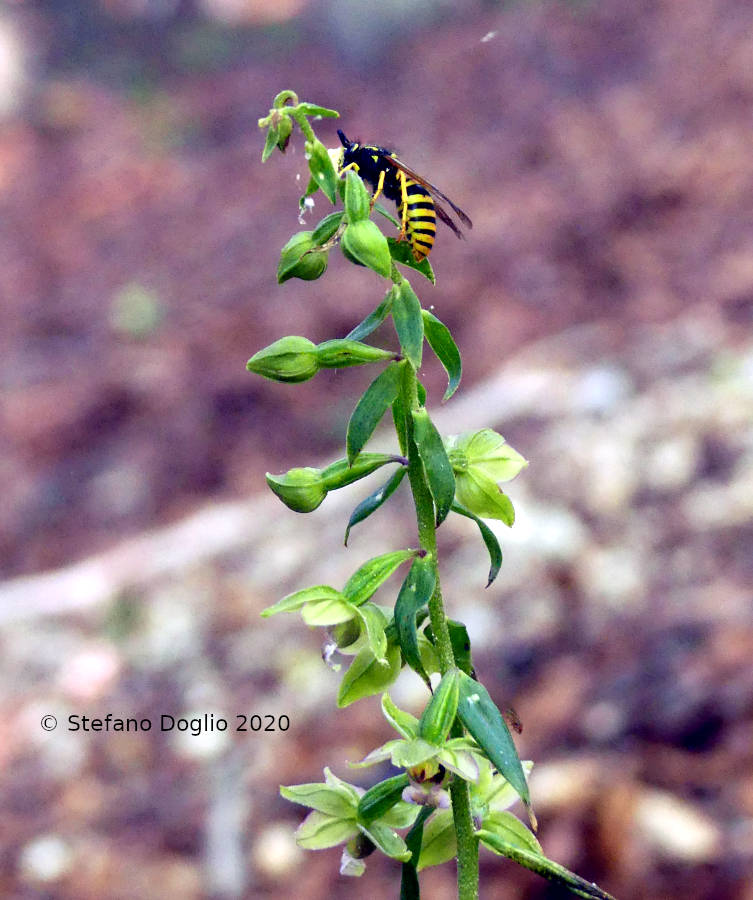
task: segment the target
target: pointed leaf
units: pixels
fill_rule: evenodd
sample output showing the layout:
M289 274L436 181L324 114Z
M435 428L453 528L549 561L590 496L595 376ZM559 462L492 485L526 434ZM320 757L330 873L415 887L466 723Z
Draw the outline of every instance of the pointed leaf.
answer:
M615 900L611 895L557 863L540 854L532 852L517 845L503 840L496 834L484 829L476 832L477 836L489 849L514 861L523 866L552 881L563 885L576 895L591 900Z
M305 151L312 178L323 191L332 204L336 204L337 194L337 185L339 180L326 147L317 139L305 143Z
M333 118L339 117L339 113L337 111L307 102L302 102L298 104L297 109L308 116L317 116Z
M439 810L431 818L424 827L423 840L417 868L419 872L424 868L444 863L454 858L457 852L456 834L451 810Z
M392 307L392 317L399 340L403 355L410 361L414 369L418 370L421 365L424 331L421 304L408 282L404 279L397 287Z
M406 549L407 550L392 551L370 559L356 570L343 588L342 596L356 606L368 600L384 582L395 572L398 567L416 555L416 550Z
M424 331L427 341L447 373L448 379L448 386L443 398L443 402L447 401L455 392L460 383L462 371L462 365L460 353L448 328L428 310L423 310Z
M360 399L348 423L346 441L348 461L352 464L363 448L387 409L397 397L402 377L403 363L392 362L369 386Z
M535 836L516 816L506 811L492 811L483 817L483 826L484 830L496 835L502 840L529 852L544 855L542 847Z
M418 736L418 730L419 720L411 714L398 708L391 699L389 695L385 693L382 698L382 711L389 724L405 738L410 740Z
M496 578L501 568L503 557L500 545L493 531L476 515L456 501L451 506L452 511L464 516L476 522L490 557L490 567L486 587L488 588Z
M466 626L462 623L448 618L447 623L456 666L468 675L473 675L473 669L471 655L471 645ZM432 645L436 645L436 639L430 624L428 624L423 633Z
M437 282L431 265L426 257L419 262L415 260L409 241L397 241L396 239L388 237L388 246L393 260L398 263L409 267L417 271L430 281L433 285ZM399 229L400 224L392 217L387 215Z
M400 648L406 661L423 679L428 680L420 658L416 624L416 615L429 601L434 591L436 582L436 573L433 559L429 555L415 559L398 595L395 605L394 618Z
M504 776L515 789L532 815L530 808L530 796L524 772L516 749L505 721L483 685L461 671L459 675L460 698L458 709L458 716L467 730L473 737L500 774Z
M378 662L386 664L387 639L385 635L385 628L388 621L386 615L374 604L367 602L359 606L353 607L362 623L363 629L367 638L367 644L372 651Z
M320 246L324 244L334 236L340 226L344 213L341 211L337 211L326 216L318 223L311 234L311 239L314 245Z
M422 807L413 826L405 838L406 846L411 852L411 859L407 862L403 863L401 875L401 887L400 900L420 900L420 891L417 873L417 866L422 844L424 824L433 811L431 807Z
M386 318L389 315L394 295L394 289L390 289L379 306L346 336L346 340L361 340L373 332Z
M350 530L353 526L363 521L384 504L395 491L402 481L407 471L406 466L400 466L387 482L359 503L351 515L346 529L344 542L347 547Z
M417 448L422 461L436 509L436 519L437 527L445 519L450 510L455 494L455 477L441 437L424 407L412 411L414 434Z
M337 704L339 708L344 708L357 700L383 691L395 681L400 672L401 664L399 648L391 644L386 653L387 665L379 663L371 649L367 646L357 654L342 679L338 693Z

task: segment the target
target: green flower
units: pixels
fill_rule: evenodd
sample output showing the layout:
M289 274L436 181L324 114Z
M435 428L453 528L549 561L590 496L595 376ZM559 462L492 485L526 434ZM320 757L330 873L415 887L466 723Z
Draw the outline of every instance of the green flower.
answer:
M481 518L499 519L509 526L514 523L514 511L510 498L500 490L499 483L513 479L528 463L520 454L507 444L501 435L488 428L473 432L468 432L446 438L445 445L455 477L455 500Z
M383 816L366 822L359 819L358 810L359 801L365 791L338 778L326 767L324 768L325 783L313 783L280 787L281 796L312 809L296 831L296 841L301 848L314 850L331 848L340 844L346 844L341 861L341 874L356 876L363 874L366 865L361 860L376 848L392 858L405 862L412 856L403 839L394 829L409 827L416 818L418 810L399 799Z

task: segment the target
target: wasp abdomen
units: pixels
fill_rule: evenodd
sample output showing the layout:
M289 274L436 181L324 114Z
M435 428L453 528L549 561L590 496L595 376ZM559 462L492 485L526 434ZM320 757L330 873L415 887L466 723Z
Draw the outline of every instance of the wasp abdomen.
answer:
M405 192L406 202L406 211L399 210L404 217L406 224L406 235L411 245L414 257L419 262L428 256L433 246L436 232L436 216L434 203L430 194L419 184L406 178Z

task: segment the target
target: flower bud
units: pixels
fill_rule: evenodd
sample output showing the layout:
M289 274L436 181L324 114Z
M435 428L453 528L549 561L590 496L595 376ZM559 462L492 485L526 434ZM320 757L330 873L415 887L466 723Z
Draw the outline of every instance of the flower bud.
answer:
M334 339L319 344L317 348L317 358L320 368L341 368L366 364L396 358L396 354L392 351L386 350L356 341L344 339Z
M374 222L369 219L348 223L341 240L341 248L345 256L353 262L370 268L386 278L390 276L392 263L388 244L386 239Z
M373 452L361 452L350 466L345 458L339 459L322 470L322 478L328 490L333 490L346 486L371 474L379 468L385 465L398 462L404 464L405 460L392 454L388 454Z
M328 492L320 470L309 467L292 469L282 475L276 476L266 473L266 480L271 489L282 501L291 510L302 513L310 512L316 509L324 500Z
M293 277L305 280L315 280L323 273L327 266L328 256L328 251L319 249L319 245L315 243L312 231L302 231L294 235L282 248L277 271L277 279L280 284Z
M289 336L279 340L257 352L247 363L247 370L275 381L293 383L301 382L309 379L315 375L319 368L316 345L304 337L298 336Z

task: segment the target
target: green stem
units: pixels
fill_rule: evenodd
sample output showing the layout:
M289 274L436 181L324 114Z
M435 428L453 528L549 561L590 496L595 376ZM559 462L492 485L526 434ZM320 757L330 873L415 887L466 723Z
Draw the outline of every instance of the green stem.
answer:
M415 505L420 545L432 558L436 574L436 586L429 603L429 614L439 656L440 669L443 674L455 664L439 578L434 504L414 439L411 411L419 408L417 377L413 368L408 362L405 367L401 398L405 416L405 430L407 438L408 474ZM458 900L478 900L478 842L475 836L471 813L469 785L462 779L456 777L450 785L454 824L456 833L458 854Z

